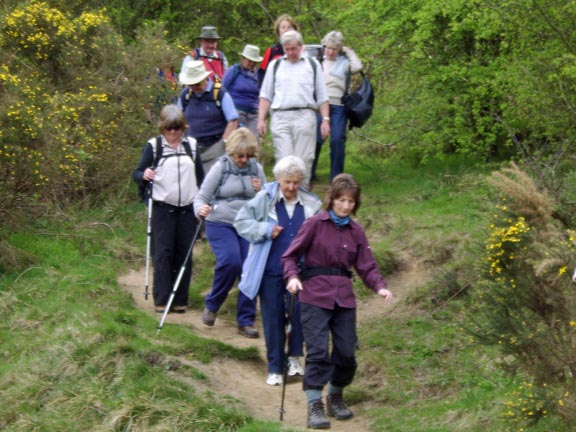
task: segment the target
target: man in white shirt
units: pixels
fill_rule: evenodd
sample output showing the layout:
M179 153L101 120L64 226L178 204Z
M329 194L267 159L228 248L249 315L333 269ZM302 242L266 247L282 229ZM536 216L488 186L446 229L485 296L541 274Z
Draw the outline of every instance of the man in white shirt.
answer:
M299 32L292 30L282 34L281 41L285 55L271 63L268 68L262 86L260 94L258 120L258 132L263 138L267 130L266 119L270 112L270 128L277 161L288 155L294 155L302 159L306 166L306 175L301 182L304 187L309 188L316 143L316 111L320 111L322 117L321 132L323 139L330 134L329 99L322 70L317 60L304 55L302 36Z

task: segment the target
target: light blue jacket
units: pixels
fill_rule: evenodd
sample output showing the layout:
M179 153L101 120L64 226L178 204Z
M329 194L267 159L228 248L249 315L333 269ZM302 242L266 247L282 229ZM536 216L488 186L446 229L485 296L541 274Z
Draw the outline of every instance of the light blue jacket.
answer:
M280 192L278 181L265 184L263 189L257 193L255 197L245 203L238 212L234 222L234 226L240 236L251 242L249 253L243 264L242 276L239 285L240 290L251 299L255 298L258 293L268 257L272 244L271 236L273 227L278 224L275 206ZM305 219L321 211L322 201L314 194L301 187L298 192L299 201L303 205Z

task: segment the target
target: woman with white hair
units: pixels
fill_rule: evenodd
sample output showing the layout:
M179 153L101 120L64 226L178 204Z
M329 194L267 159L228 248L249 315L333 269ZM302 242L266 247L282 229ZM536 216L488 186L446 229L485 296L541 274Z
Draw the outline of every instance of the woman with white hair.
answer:
M296 156L286 156L278 161L272 170L276 180L267 184L254 198L246 202L237 214L234 225L238 233L252 243L250 252L243 265L242 279L238 288L250 298L260 297L260 306L266 343L268 367L268 376L266 381L267 385L281 385L283 381L283 374L286 363L284 348L286 341L285 328L288 316L291 323L291 333L289 343L288 376L303 375L303 369L299 359L303 354L303 340L300 322L298 302L292 299L292 309L282 273L281 257L300 228L304 220L320 211L322 204L317 196L299 186L307 171L304 162Z
M348 90L351 74L359 73L362 69L362 63L353 50L348 47L344 46L344 37L340 31L332 31L325 35L321 42L324 50L323 60L321 61L325 82L328 90L330 118L330 182L337 175L344 172L345 158L346 129L347 121L345 110L342 99ZM314 178L318 159L323 142L322 134L318 131L317 135L316 154L312 172Z

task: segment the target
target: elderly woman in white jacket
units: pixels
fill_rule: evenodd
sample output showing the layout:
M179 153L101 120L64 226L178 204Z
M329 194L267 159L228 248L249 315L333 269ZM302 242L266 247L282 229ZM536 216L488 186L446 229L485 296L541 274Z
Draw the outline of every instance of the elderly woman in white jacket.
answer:
M289 307L290 301L283 276L281 257L300 228L304 220L320 211L322 203L318 197L299 186L306 172L305 162L295 156L286 156L277 162L273 169L275 181L264 185L264 189L257 193L255 197L245 203L236 216L234 226L239 234L251 243L249 254L244 263L239 289L250 298L260 297L260 305L267 352L268 370L267 385L282 385L286 361L284 349L286 341L285 327L289 316L291 323L291 331L288 350L288 376L304 375L299 359L303 354L303 339L300 322L298 302L294 300L291 312Z
M330 182L337 175L344 172L346 133L347 120L342 98L348 90L351 75L362 71L362 64L355 52L348 47L344 46L344 39L342 33L338 31L330 31L321 41L324 48L324 54L321 63L329 97L330 127ZM313 178L315 175L316 167L321 148L323 142L322 135L317 133L316 155L312 171Z

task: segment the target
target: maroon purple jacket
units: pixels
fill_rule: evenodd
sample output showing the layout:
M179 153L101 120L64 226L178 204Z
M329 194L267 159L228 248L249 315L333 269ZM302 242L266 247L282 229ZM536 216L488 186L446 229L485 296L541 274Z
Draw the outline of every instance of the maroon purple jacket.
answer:
M388 287L380 272L364 231L358 223L353 220L341 229L331 220L328 212L324 211L306 220L282 257L284 278L288 280L294 276L298 276L299 269L298 264L303 256L303 264L309 266L336 267L350 270L354 268L365 285L376 291ZM337 305L347 308L356 308L356 300L351 279L345 276L319 275L303 281L303 290L299 294L299 301L326 309L333 309Z

